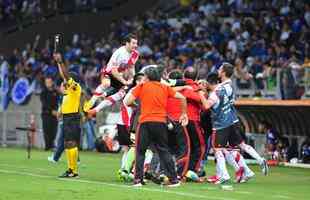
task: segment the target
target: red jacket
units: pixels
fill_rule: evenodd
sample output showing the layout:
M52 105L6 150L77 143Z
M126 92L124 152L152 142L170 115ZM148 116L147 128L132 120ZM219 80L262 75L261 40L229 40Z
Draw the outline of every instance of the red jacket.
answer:
M189 120L196 121L200 121L200 113L202 108L201 107L201 101L200 96L198 93L199 85L194 81L190 79L184 79L186 80L186 84L192 87L194 89L185 89L182 93L187 99L187 113Z
M181 94L187 98L187 114L190 120L196 121L200 121L200 117L201 105L200 97L198 93L196 91L198 88L198 84L197 84L193 81L189 79L186 80L187 85L191 86L194 89L185 89L180 92ZM176 121L180 119L179 118L181 114L181 102L179 99L173 98L168 98L167 105L167 111L168 115L171 119Z
M170 119L176 121L178 121L180 117L181 113L181 101L179 99L175 98L168 98L167 105L167 114ZM183 94L182 90L180 93Z

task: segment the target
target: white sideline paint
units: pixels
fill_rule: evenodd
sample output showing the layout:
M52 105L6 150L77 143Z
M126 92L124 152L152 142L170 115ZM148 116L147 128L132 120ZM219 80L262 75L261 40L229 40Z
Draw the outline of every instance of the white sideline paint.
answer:
M23 172L12 170L10 170L0 169L0 173L12 174L19 175L25 175L40 178L46 178L60 180L65 181L69 181L83 183L93 184L104 185L117 188L124 188L129 189L146 191L153 192L158 192L170 194L174 194L180 196L185 196L195 198L210 200L237 200L232 198L218 197L213 197L207 196L207 192L206 196L183 192L172 191L161 189L146 188L146 187L139 188L135 188L129 185L124 185L109 183L104 182L87 180L83 179L64 179L57 178L53 176L36 174L27 172ZM280 194L275 194L271 197L282 199L293 199L289 196L288 196ZM242 194L247 195L253 195L253 193L248 191L234 191L234 193ZM206 192L209 190L213 191L217 189L216 188L210 187L206 188ZM5 166L10 166L12 165L4 164L0 164L0 165ZM32 169L22 167L25 169L31 170Z
M237 200L235 199L229 198L213 197L207 196L206 192L206 196L202 195L198 195L190 193L183 192L179 192L170 190L147 188L144 187L140 188L135 188L127 185L123 185L110 183L95 181L86 180L80 179L59 179L57 180L76 182L93 184L104 185L117 188L124 188L133 190L137 190L153 192L158 192L163 193L172 194L180 196L187 196L187 197L203 199L210 200ZM10 174L31 176L32 177L42 178L57 179L53 176L43 175L32 173L15 171L13 170L8 170L0 169L0 173Z
M274 195L272 196L276 198L287 199L292 199L288 196L282 195Z

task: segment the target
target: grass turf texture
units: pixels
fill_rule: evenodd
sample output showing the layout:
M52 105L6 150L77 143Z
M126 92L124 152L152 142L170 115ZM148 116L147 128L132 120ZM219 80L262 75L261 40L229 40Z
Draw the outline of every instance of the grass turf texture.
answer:
M149 183L141 188L134 188L129 185L122 182L117 179L116 173L119 168L120 158L120 154L102 154L91 152L81 152L80 179L59 179L56 177L66 170L66 162L64 156L59 163L55 164L47 162L47 157L52 153L34 150L31 159L27 159L26 152L24 149L0 148L0 200L36 200L40 199L49 200L94 200L101 199L124 200L164 200L189 199L224 200L236 200L240 199L251 200L276 199L294 199L298 200L309 199L310 195L310 169L304 169L277 167L273 167L269 176L263 176L258 166L250 166L256 174L255 178L244 184L232 184L234 191L224 191L218 186L205 183L186 183L177 188L168 188ZM213 175L215 171L215 167L212 160L206 170L208 175ZM230 172L233 178L233 171Z

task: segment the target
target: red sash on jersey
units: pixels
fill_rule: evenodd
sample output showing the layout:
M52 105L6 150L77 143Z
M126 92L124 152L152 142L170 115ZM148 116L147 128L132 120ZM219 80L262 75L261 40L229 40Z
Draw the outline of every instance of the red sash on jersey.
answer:
M128 69L134 66L137 61L139 57L139 52L136 50L132 50L131 55L131 56L128 61L127 64L122 64L119 66L115 66L118 70L120 72L126 71ZM111 71L107 71L106 68L107 67L103 67L101 71L101 75L103 76L107 76L111 75ZM112 68L114 68L113 66Z

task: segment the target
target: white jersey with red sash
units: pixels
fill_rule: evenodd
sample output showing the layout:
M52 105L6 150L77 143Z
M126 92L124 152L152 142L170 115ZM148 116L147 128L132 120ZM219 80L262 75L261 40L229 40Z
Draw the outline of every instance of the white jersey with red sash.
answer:
M119 72L122 72L132 68L134 74L134 66L137 61L139 56L139 52L136 50L131 51L133 52L128 52L125 46L121 46L123 47L118 48L112 55L106 67L105 69L104 67L104 72L107 74L111 74L111 72L113 68L117 68Z
M134 109L135 108L127 106L123 103L122 103L120 108L120 112L117 124L126 126L126 128L129 128L133 119Z

